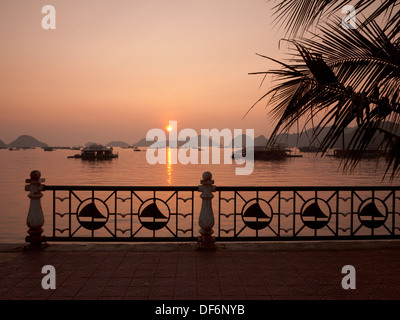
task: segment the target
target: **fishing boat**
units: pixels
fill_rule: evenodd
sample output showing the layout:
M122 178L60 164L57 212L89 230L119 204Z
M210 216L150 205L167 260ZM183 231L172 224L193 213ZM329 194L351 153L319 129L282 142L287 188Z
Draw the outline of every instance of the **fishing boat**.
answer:
M387 154L382 150L370 150L366 149L362 154L362 158L370 159L371 158L377 158L385 156ZM335 151L334 149L333 157L338 158L347 158L352 157L350 156L356 152L357 151L351 150L336 149Z
M378 158L386 156L386 152L383 150L379 148L379 146L372 144L371 144L362 152L361 157L367 159L371 159ZM337 158L348 158L352 156L356 152L358 152L356 150L336 149L335 148L333 155L328 155Z
M302 157L302 155L295 155L291 154L291 150L284 145L273 145L275 146L268 147L260 146L256 146L253 148L254 152L254 160L261 160L265 161L272 160L283 160L287 158L298 157ZM247 150L248 149L244 148L243 149L236 152L236 153L232 154L232 158L234 158L238 155L237 152L241 153L241 154L244 158L246 155Z
M106 147L102 145L97 144L93 144L81 150L81 154L76 154L72 156L68 156L68 158L79 158L83 160L107 160L111 159L116 158L118 157L118 153L114 154L113 152L113 148L111 147Z
M303 146L298 148L300 152L305 153L315 153L319 151L319 148L316 146Z

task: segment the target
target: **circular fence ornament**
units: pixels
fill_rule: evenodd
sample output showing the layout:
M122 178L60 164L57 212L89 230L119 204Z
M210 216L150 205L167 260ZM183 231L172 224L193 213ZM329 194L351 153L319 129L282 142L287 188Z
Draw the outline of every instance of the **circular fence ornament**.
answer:
M314 198L309 200L304 203L301 209L301 218L304 224L308 227L315 230L320 229L326 226L329 222L331 215L331 209L328 203L324 200L320 198Z
M147 229L152 230L157 230L161 229L166 226L169 220L170 216L170 209L166 202L160 199L156 198L152 198L147 200L141 204L138 215L140 223Z
M243 206L242 211L242 219L246 226L247 226L251 229L256 230L260 230L266 228L270 223L272 219L273 213L272 208L268 202L259 198L255 198L250 200Z
M358 209L358 216L360 221L365 227L373 229L382 226L385 222L387 218L388 214L388 210L386 204L382 200L374 198L368 198L361 203Z
M78 207L77 212L77 219L81 226L89 230L96 230L101 228L107 223L109 215L109 211L108 207L105 202L100 199L96 198L88 198L82 202Z

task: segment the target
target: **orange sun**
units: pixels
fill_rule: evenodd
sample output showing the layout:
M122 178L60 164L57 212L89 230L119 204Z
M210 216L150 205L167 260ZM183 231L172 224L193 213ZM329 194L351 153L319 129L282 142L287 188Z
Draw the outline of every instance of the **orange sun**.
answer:
M173 126L168 125L166 128L168 132L171 132L173 128L171 127Z

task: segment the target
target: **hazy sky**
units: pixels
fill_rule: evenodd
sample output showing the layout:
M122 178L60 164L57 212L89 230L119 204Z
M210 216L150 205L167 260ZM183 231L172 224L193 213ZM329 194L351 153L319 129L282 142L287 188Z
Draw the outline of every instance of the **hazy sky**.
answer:
M146 136L147 131L153 128L164 128L170 120L178 120L178 130L191 127L200 133L200 129L246 128L255 129L256 136L271 133L271 121L262 103L243 120L243 115L268 87L259 88L262 77L247 74L251 72L263 71L277 66L259 57L255 53L278 57L287 53L284 49L278 50L278 41L283 35L273 23L272 3L262 0L75 0L62 1L0 0L1 73L0 80L0 139L8 143L23 134L29 134L51 145L82 145L89 141L107 143L112 140L121 140L131 144ZM56 8L56 30L43 30L41 8L49 4Z

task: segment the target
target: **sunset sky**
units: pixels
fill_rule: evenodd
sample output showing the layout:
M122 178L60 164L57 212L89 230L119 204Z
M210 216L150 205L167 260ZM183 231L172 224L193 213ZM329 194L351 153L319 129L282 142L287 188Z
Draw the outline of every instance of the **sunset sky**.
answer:
M89 141L104 143L114 140L121 140L131 144L146 136L147 131L153 128L165 128L169 120L177 120L179 129L192 128L200 133L200 129L222 128L239 129L255 129L255 136L270 134L272 123L262 103L243 120L243 116L251 106L268 88L268 81L260 90L261 76L247 75L251 72L264 71L278 66L257 56L256 53L279 58L286 56L285 47L278 49L278 41L284 34L273 22L272 3L262 0L117 0L78 0L61 1L1 0L0 5L1 72L0 83L0 139L9 144L21 134L29 134L50 145L82 145ZM56 8L56 30L43 30L41 8L49 4Z

